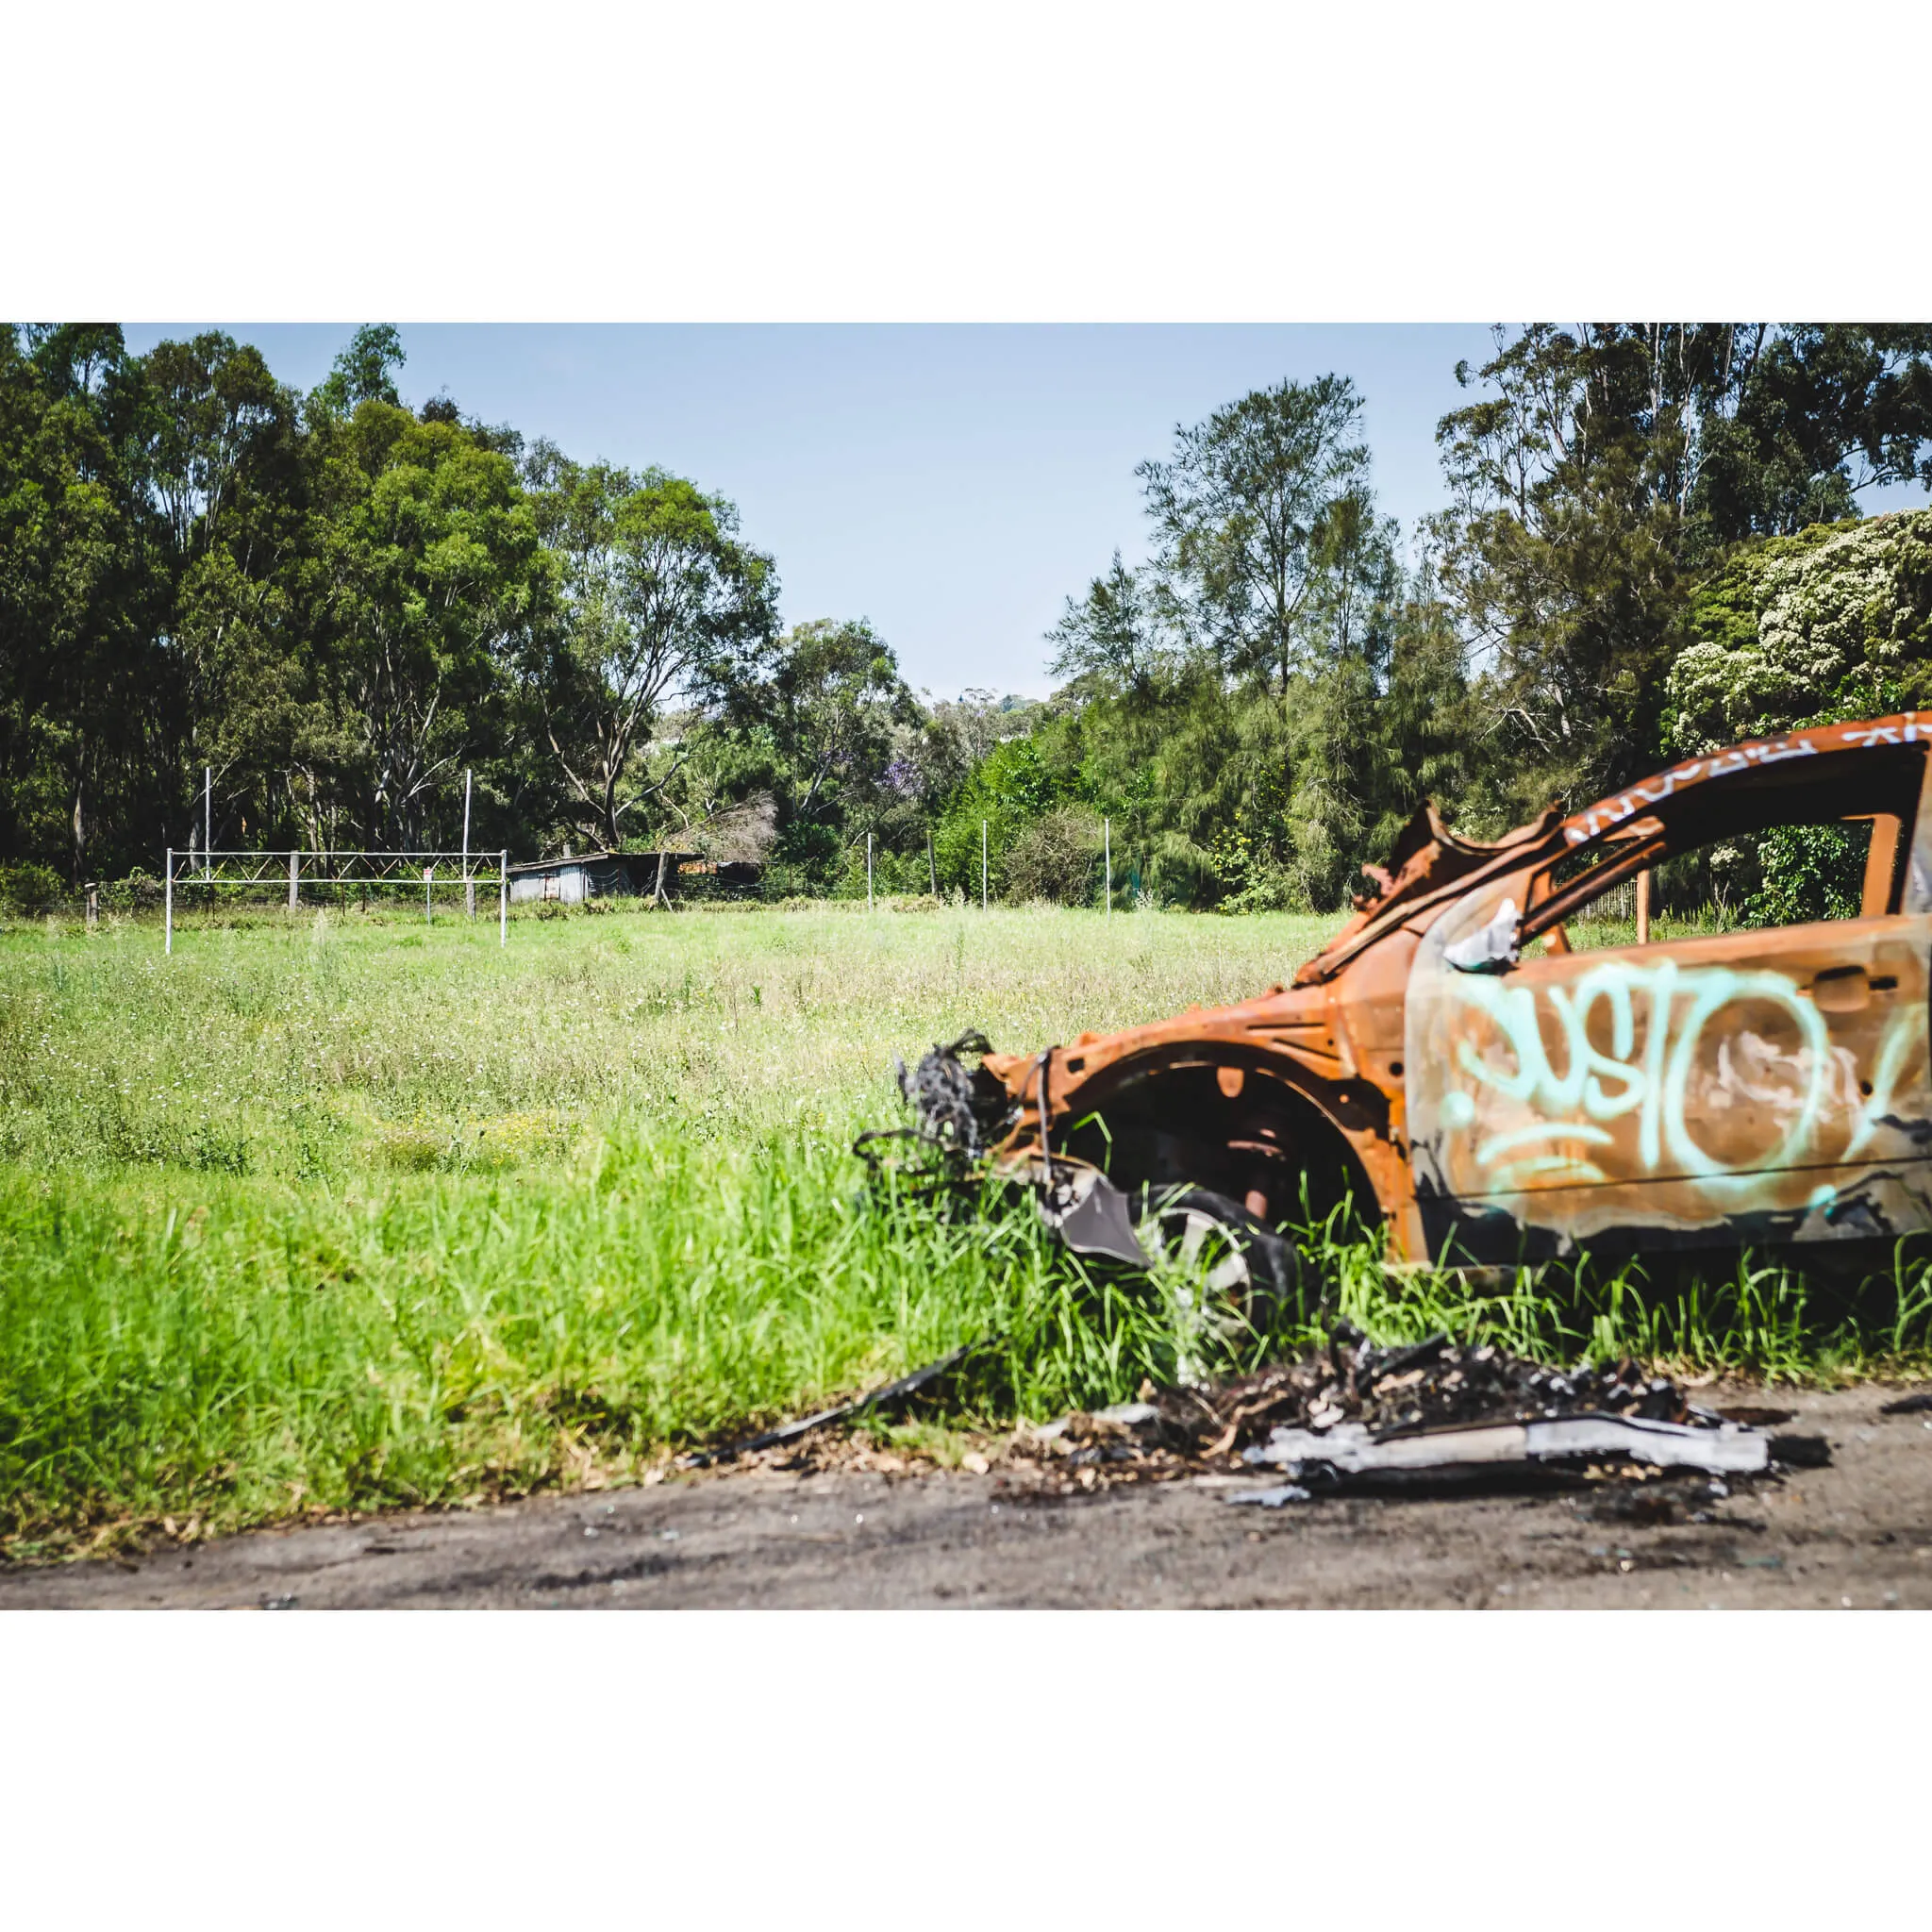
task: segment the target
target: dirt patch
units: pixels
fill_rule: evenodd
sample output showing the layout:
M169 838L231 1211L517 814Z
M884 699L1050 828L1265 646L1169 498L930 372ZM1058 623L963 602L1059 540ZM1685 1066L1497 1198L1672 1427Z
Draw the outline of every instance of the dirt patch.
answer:
M1672 1477L1550 1495L1426 1499L1336 1498L1269 1512L1229 1507L1227 1478L1079 1486L1076 1474L1028 1486L1015 1471L935 1470L906 1455L847 1442L844 1467L750 1467L615 1492L539 1499L483 1512L412 1515L248 1536L156 1555L128 1568L96 1561L0 1574L0 1607L1932 1607L1932 1413L1881 1414L1898 1390L1869 1387L1827 1393L1735 1389L1698 1391L1708 1406L1774 1408L1831 1442L1831 1466L1795 1471L1721 1497L1704 1480Z

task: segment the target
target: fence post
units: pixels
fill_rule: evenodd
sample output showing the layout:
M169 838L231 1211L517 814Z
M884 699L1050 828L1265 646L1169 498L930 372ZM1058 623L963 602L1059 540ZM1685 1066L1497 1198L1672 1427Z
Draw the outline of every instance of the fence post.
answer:
M874 834L868 831L867 838L867 857L866 861L868 891L868 908L870 913L874 908Z
M987 821L982 819L982 910L986 911L988 905L988 835Z
M211 766L205 766L205 791L204 798L205 817L203 845L204 874L206 878L211 880Z
M939 897L937 884L933 834L929 825L928 830L928 850L929 882L931 893L935 901Z
M1647 868L1637 874L1635 901L1636 941L1639 945L1649 943L1652 905L1652 871Z
M299 852L291 851L289 864L288 908L292 913L298 907Z
M98 924L98 883L90 883L85 886L86 901L86 927L91 932L96 929Z
M500 853L499 884L500 946L507 947L508 865L507 849Z
M1111 906L1110 823L1110 819L1104 819L1104 841L1106 892L1105 907L1106 914L1110 917Z
M463 828L463 855L462 861L466 889L466 915L474 920L475 916L475 883L471 869L469 854L472 783L473 772L466 768L465 778L465 800Z
M172 848L166 848L164 859L165 897L164 928L164 955L172 955L172 919L173 883Z

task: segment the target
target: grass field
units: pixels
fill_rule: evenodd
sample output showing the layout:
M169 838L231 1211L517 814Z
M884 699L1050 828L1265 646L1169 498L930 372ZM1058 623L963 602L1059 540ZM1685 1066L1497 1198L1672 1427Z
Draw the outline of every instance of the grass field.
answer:
M953 1222L863 1193L851 1138L897 1115L889 1060L979 1024L1001 1047L1025 1047L1257 992L1316 949L1329 922L1045 911L831 908L519 918L500 951L492 924L316 913L186 929L168 959L153 924L25 925L0 935L0 1549L29 1557L162 1533L189 1536L318 1509L462 1502L551 1484L632 1480L661 1465L670 1447L854 1389L991 1333L1006 1341L964 1399L985 1420L1124 1398L1188 1341L1168 1292L1090 1283L1020 1211ZM1657 1302L1619 1279L1583 1295L1532 1280L1482 1299L1444 1277L1392 1282L1364 1244L1327 1257L1342 1311L1390 1337L1447 1325L1547 1354L1637 1352L1792 1374L1922 1351L1926 1309L1915 1277L1883 1286L1852 1324L1792 1278L1760 1270Z

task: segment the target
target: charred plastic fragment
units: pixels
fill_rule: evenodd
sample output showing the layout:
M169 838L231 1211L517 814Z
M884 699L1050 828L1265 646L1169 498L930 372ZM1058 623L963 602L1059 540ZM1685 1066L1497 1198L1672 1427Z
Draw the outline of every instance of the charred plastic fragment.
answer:
M695 1453L682 1459L685 1468L703 1468L794 1442L819 1431L870 1416L887 1416L901 1410L917 1396L937 1394L944 1381L994 1345L986 1339L966 1344L943 1357L846 1402L808 1415L751 1437Z
M1881 1415L1889 1417L1932 1411L1932 1390L1921 1390L1883 1405L1880 1410Z

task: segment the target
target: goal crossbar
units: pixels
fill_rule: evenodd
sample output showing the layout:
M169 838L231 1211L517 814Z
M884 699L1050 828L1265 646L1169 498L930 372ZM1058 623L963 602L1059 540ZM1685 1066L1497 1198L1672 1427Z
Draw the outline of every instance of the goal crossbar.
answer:
M414 852L384 853L282 849L169 852L172 875L184 884L256 886L283 878L292 865L299 878L314 877L334 884L422 884L424 869L432 869L440 880L447 873L458 879L494 880L508 861L506 853Z
M306 851L299 849L224 849L182 852L168 847L164 861L164 952L172 953L174 896L176 889L287 889L289 909L297 908L303 885L342 890L419 889L425 891L426 918L437 886L464 886L470 916L474 916L475 888L495 886L499 900L499 943L507 944L508 852L419 851L415 852Z

